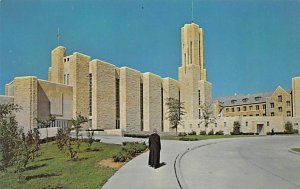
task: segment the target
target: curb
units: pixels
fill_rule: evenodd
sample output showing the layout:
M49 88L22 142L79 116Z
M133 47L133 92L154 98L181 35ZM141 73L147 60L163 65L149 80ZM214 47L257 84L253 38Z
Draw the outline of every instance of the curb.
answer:
M216 141L215 143L211 143L200 145L195 147L189 148L183 152L177 155L176 159L175 157L174 165L174 169L177 181L179 185L180 189L188 189L188 187L185 181L181 172L181 169L180 162L183 156L188 153L188 152L199 148L202 147L214 144L216 144Z
M293 153L299 155L300 155L300 152L293 151L292 149L287 150L291 153Z

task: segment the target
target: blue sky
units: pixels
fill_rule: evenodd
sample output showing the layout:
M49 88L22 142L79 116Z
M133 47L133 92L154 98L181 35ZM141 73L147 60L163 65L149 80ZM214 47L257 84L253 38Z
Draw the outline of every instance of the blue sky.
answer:
M67 53L80 52L88 55L95 59L101 59L119 67L124 66L130 67L143 72L152 72L163 77L178 78L178 68L181 64L180 29L184 24L191 22L191 1L181 0L79 0L0 0L0 94L4 94L4 86L16 76L33 75L46 80L50 62L50 51L57 46L56 32L59 26L61 34L60 44L67 48ZM194 21L204 29L204 40L205 64L208 71L208 79L213 85L213 97L229 96L239 92L243 94L274 91L279 84L286 89L291 88L291 77L300 76L300 0L194 0Z

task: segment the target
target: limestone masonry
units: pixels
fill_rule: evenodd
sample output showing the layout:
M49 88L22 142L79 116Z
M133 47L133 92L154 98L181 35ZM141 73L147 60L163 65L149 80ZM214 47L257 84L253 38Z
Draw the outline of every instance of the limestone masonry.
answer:
M76 52L70 55L66 55L66 47L59 46L51 51L51 66L48 73L48 81L41 80L33 76L17 77L11 82L5 86L5 96L0 96L0 103L14 103L22 106L22 111L16 113L16 117L20 127L24 128L25 132L34 128L44 129L36 123L36 118L45 119L54 114L57 119L53 124L53 128L65 127L69 124L69 120L79 114L89 118L89 122L84 125L84 129L103 129L105 133L121 135L125 133L138 134L149 133L155 128L162 134L171 134L175 132L170 123L166 118L168 107L164 104L167 98L172 97L180 100L184 105L186 113L183 120L183 124L178 127L178 132L204 131L224 131L225 135L232 131L234 121L240 121L242 132L265 134L273 129L278 132L283 132L285 121L291 121L295 128L299 130L300 116L300 77L292 78L292 89L287 91L279 86L274 92L246 95L238 95L212 100L212 84L208 81L208 77L204 62L204 44L203 29L194 23L183 25L181 32L182 63L178 70L178 81L171 78L163 78L152 73L142 73L136 70L126 67L119 68L112 64L96 59L92 60L89 56ZM199 117L201 113L200 106L211 104L213 112L210 125L206 128Z

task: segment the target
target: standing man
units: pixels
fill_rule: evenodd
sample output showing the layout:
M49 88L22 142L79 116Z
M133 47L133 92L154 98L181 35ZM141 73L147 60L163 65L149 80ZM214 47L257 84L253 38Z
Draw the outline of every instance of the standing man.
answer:
M149 149L150 147L149 158L148 165L155 168L159 168L160 164L160 154L161 146L160 137L157 133L157 130L155 129L153 129L153 134L150 135L149 140Z

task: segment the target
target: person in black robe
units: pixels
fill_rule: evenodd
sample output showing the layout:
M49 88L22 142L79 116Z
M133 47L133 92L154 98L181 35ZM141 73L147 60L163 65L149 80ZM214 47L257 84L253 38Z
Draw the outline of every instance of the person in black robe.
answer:
M150 135L149 140L149 147L150 151L149 154L149 158L148 165L155 168L159 168L160 164L160 154L161 146L160 137L157 133L157 131L155 128L153 131L153 134Z

